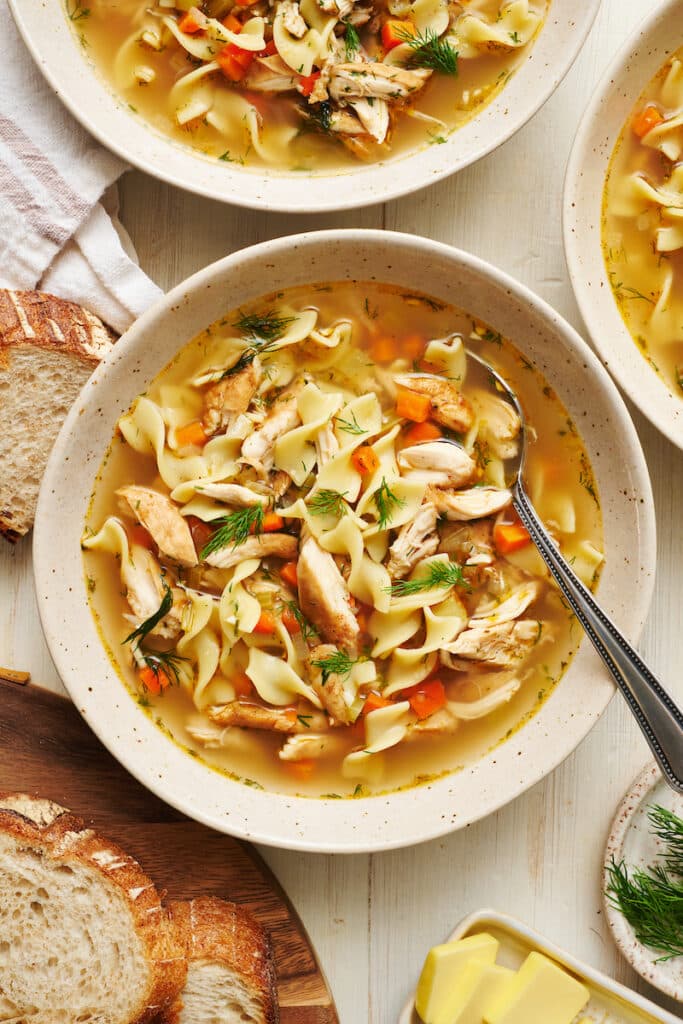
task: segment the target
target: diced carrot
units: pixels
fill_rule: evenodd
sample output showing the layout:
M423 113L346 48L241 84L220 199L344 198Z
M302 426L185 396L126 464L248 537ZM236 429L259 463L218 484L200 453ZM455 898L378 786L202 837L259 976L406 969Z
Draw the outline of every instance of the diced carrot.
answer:
M282 763L286 763L291 774L300 779L304 780L310 778L314 771L316 766L315 759L310 758L296 761L286 762Z
M282 529L285 525L285 521L279 514L272 512L266 512L263 518L262 528L263 532L276 532Z
M188 446L202 446L206 444L208 438L200 422L194 421L184 426L177 428L175 434L176 445L180 448Z
M255 57L254 53L243 49L234 44L229 43L219 51L215 58L219 65L224 75L234 82L238 82L242 80Z
M373 339L370 345L370 355L375 362L388 362L396 358L397 354L397 345L395 339L385 335L379 335Z
M396 404L396 412L399 417L407 419L417 423L424 423L429 417L431 410L431 401L429 396L419 394L407 388L399 386L397 389Z
M425 359L421 359L418 363L417 367L420 372L432 374L439 374L443 372L443 368L436 364Z
M223 20L222 23L224 27L236 34L238 34L242 31L243 25L233 13L229 13Z
M320 70L307 76L302 76L299 78L298 87L299 92L305 97L309 97L312 93L318 80L319 80L321 74Z
M499 554L509 554L527 546L531 541L530 535L521 522L514 522L512 523L499 523L494 526L493 534L494 544Z
M401 339L399 346L401 354L406 358L412 360L417 360L423 353L425 346L425 341L424 337L418 334L412 334Z
M380 461L373 448L368 445L362 445L354 451L351 457L351 461L354 467L361 476L366 476L375 472L380 465Z
M270 635L275 633L276 623L273 614L266 610L262 610L259 619L254 627L253 632L260 635Z
M298 585L298 577L297 562L293 561L285 564L280 570L280 575L284 582L292 588L296 589Z
M298 620L293 611L289 608L284 608L282 612L282 621L289 634L291 635L299 633L301 628Z
M443 684L438 678L431 678L401 692L401 699L408 699L412 709L419 719L427 718L446 704L446 696Z
M200 519L199 517L190 515L186 518L196 550L198 554L202 551L214 533L214 527Z
M632 129L638 138L642 138L650 132L654 128L663 122L665 118L654 104L647 104L644 109L634 116L632 123Z
M236 697L243 698L253 696L254 692L254 687L252 682L245 672L239 672L231 680L235 690Z
M205 15L196 7L191 7L188 12L181 17L178 23L178 27L181 32L192 35L204 31L206 27L207 19Z
M387 51L407 41L407 38L412 38L418 35L417 27L410 21L406 20L389 19L383 23L381 32L382 44Z
M394 702L385 698L373 691L369 693L366 699L361 712L362 715L366 715L376 710L391 706Z
M367 634L369 629L369 619L374 610L373 608L367 605L361 604L358 609L356 616L357 621L361 634Z
M148 666L144 666L139 671L138 675L141 683L146 691L154 695L158 695L171 685L171 681L167 673L161 668L155 670Z
M405 431L403 437L403 441L406 446L417 444L427 441L434 440L442 437L443 433L440 427L432 421L427 421L422 423L416 423Z
M258 0L235 0L236 6L243 8L249 7L258 2Z
M266 43L265 49L259 52L258 56L270 56L274 55L278 53L277 46L273 38Z
M153 551L156 545L148 531L140 524L136 524L128 529L130 542L137 545L145 548Z

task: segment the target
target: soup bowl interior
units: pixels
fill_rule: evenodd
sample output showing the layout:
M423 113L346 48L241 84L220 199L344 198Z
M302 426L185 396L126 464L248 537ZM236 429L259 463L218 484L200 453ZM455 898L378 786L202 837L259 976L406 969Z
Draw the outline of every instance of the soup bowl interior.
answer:
M103 742L131 773L171 805L216 829L261 842L285 847L323 851L355 852L405 846L460 828L500 807L540 779L573 750L605 709L614 688L589 644L583 643L565 676L535 716L495 750L460 771L411 789L360 799L306 799L254 789L219 774L179 749L140 709L109 661L90 610L79 545L93 482L118 417L183 344L230 309L277 290L318 281L375 280L451 301L501 331L537 366L564 401L583 438L595 471L606 530L606 561L598 589L602 605L631 639L636 639L648 609L654 574L655 532L649 479L638 439L622 401L602 367L575 332L544 303L491 266L449 247L405 235L352 230L306 234L264 243L221 260L177 287L133 326L91 378L72 409L55 445L41 489L34 541L36 587L44 631L56 665L77 707Z
M622 130L642 92L671 55L683 44L683 0L669 0L658 7L639 27L608 68L580 124L567 168L564 195L564 240L567 263L581 313L603 363L632 400L657 428L679 447L683 448L683 398L676 396L643 357L618 308L607 273L602 249L602 206L605 181L613 151Z
M298 171L263 170L201 156L150 127L126 102L118 99L95 68L64 14L63 0L44 0L34 5L10 0L16 23L41 71L69 109L97 139L135 166L160 179L199 194L246 207L294 212L314 212L363 206L411 193L464 167L493 150L518 130L552 94L577 56L598 11L600 0L585 0L578 8L574 0L552 0L547 21L522 65L495 100L443 142L378 163L342 168L317 176Z

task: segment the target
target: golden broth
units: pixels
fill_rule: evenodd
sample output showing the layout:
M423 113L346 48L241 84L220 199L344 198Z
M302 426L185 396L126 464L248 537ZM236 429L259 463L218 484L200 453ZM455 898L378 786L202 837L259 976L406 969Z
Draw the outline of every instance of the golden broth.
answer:
M677 187L672 180L677 164L654 146L652 133L646 133L642 140L636 133L639 118L646 109L652 107L667 121L683 112L683 73L676 84L671 78L674 61L683 61L682 48L667 63L642 93L619 137L612 156L604 189L602 223L603 252L608 275L618 307L629 330L642 354L675 394L683 395L683 248L666 252L658 251L658 232L667 222L666 208L646 195L639 195L637 178L657 188L675 192ZM683 179L678 186L680 205L683 209Z
M190 694L181 687L173 687L157 698L140 691L130 661L130 648L121 645L131 626L121 617L127 610L117 567L112 572L112 555L86 550L84 560L92 610L113 663L132 696L177 743L215 769L250 784L281 792L306 796L363 796L417 784L475 761L526 721L540 706L564 672L580 640L580 630L552 585L534 606L533 617L545 623L525 667L524 684L508 704L482 719L462 722L455 736L421 736L377 755L379 769L374 779L361 782L341 776L339 756L323 758L308 778L296 766L277 759L283 736L234 728L224 749L203 749L186 730L187 721L198 719ZM390 339L397 352L408 351L411 359L419 358L415 341L461 333L476 350L500 370L520 394L531 429L527 479L536 507L559 539L565 554L588 583L594 582L584 560L586 540L602 551L602 531L599 501L585 448L563 405L535 368L507 341L485 324L475 323L464 312L423 296L409 295L396 288L372 283L343 282L332 285L303 287L269 296L252 305L255 311L286 305L295 312L314 306L325 324L342 317L354 321L354 347L342 365L359 375L368 364L368 350L380 335ZM98 530L107 515L119 513L116 489L130 483L159 485L155 459L132 451L117 432L98 474L87 518L86 534ZM158 401L161 386L184 383L242 309L227 316L187 344L151 384L145 394ZM546 577L541 559L531 546L509 556L509 562ZM450 686L459 701L478 698L476 678L466 673ZM480 367L470 364L463 394L475 385L488 386ZM358 737L341 737L348 751L358 746ZM568 508L576 522L562 523Z
M327 174L358 167L358 158L332 134L324 134L308 129L297 110L298 94L294 92L273 95L236 88L216 73L211 78L223 88L246 96L263 120L263 146L258 153L241 113L230 131L221 131L202 116L181 127L169 103L169 94L174 85L194 67L192 61L173 39L159 52L138 46L145 64L154 71L154 81L125 84L124 68L130 63L131 41L141 31L140 20L150 5L143 0L88 0L87 7L76 0L66 0L67 10L84 47L96 67L127 105L158 131L212 159L262 170ZM501 90L527 56L533 41L510 52L484 52L478 57L459 60L457 78L435 73L409 106L414 113L398 112L395 127L384 145L369 142L365 159L376 160L405 155L427 145L445 143L447 136L478 114ZM496 21L501 0L469 0L464 9ZM370 39L363 27L358 32L371 57L379 52L377 40ZM550 0L532 0L532 8L545 19Z

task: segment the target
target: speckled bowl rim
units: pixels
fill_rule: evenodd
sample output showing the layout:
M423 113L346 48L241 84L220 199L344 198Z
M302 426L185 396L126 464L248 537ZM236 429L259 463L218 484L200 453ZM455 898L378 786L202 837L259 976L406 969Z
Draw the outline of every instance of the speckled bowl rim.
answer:
M62 0L9 0L14 19L39 69L67 108L95 138L132 165L165 182L206 197L254 209L298 213L308 213L357 208L404 196L454 173L491 152L518 131L550 97L577 58L598 11L601 0L585 0L577 7L575 0L552 0L550 15L528 58L502 91L478 116L461 128L443 144L432 145L397 160L318 177L296 174L252 172L233 164L197 157L190 150L153 130L112 93L84 58L62 9Z
M679 448L683 448L683 398L674 395L640 352L623 319L613 295L602 254L601 229L603 185L614 145L639 95L672 52L683 44L683 0L663 0L641 23L620 49L601 79L579 125L566 170L563 205L563 227L565 254L572 285L581 314L601 360L623 390L655 427Z
M595 724L614 692L613 683L589 644L583 643L568 672L538 713L512 738L469 767L422 786L377 797L340 800L289 797L247 787L215 773L174 745L140 710L108 661L89 609L80 551L80 538L93 480L119 415L184 342L230 308L277 289L313 281L373 278L459 302L512 336L563 396L592 457L605 517L611 526L606 535L608 563L601 577L600 594L607 611L634 642L648 611L654 579L655 526L650 485L643 453L629 415L611 380L576 332L544 302L496 268L468 254L427 239L381 231L349 230L312 233L262 243L218 261L179 285L138 320L94 373L72 408L54 446L41 487L34 536L34 568L38 606L48 646L75 705L105 745L131 773L166 802L211 827L250 840L283 847L322 852L364 852L403 847L446 834L491 813L540 780L570 754Z
M683 979L674 980L667 963L653 964L653 953L636 940L633 930L622 914L604 894L609 880L608 869L613 857L618 864L623 858L624 844L635 815L656 786L664 782L663 776L656 763L651 762L639 773L618 807L606 845L603 872L603 903L608 924L615 942L620 952L642 978L663 993L678 1001L683 1003Z

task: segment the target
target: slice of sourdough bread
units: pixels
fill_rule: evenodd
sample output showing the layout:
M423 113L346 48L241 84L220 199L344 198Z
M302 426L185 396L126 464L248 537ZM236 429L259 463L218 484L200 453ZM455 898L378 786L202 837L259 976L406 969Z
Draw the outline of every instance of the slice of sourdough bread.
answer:
M277 1024L279 1016L273 958L269 940L265 932L249 913L239 906L217 898L205 897L186 902L171 903L169 908L180 933L185 939L188 970L186 983L177 1005L160 1016L158 1024Z
M0 289L0 535L15 542L32 527L40 480L57 432L80 390L103 356L111 349L115 337L99 319L81 307L44 293Z
M22 795L0 794L0 1021L10 1024L147 1024L176 999L184 983L187 967L178 931L162 904L157 890L138 863L58 804Z

